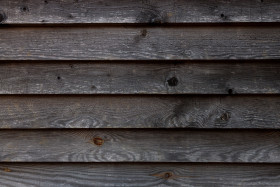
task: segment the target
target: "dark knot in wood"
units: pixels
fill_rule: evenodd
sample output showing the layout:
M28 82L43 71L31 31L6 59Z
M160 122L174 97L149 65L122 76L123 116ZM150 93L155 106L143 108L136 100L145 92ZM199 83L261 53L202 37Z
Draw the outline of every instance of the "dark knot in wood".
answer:
M103 145L104 141L103 139L99 137L95 137L94 139L93 137L93 143L98 146L99 146Z
M228 94L230 95L234 94L234 90L230 88L229 90L228 88Z
M173 174L171 172L168 172L164 173L164 178L166 179L170 179L171 178Z
M230 118L230 113L227 112L223 114L220 116L220 118L223 122L224 121L228 121Z
M177 86L179 81L178 80L176 77L173 77L171 78L167 81L169 86Z
M147 34L147 30L145 29L144 28L141 32L141 36L145 37Z
M6 17L5 13L4 12L0 12L0 23L3 23L5 21Z

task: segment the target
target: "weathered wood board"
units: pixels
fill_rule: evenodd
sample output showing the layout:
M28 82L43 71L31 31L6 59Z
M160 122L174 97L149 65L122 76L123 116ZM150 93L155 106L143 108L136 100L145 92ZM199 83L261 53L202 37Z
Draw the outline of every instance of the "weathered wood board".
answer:
M280 7L280 2L277 0L236 0L227 1L221 0L187 0L145 0L141 1L137 0L120 0L122 1L108 0L95 1L89 0L44 0L38 0L26 1L16 0L10 1L0 0L1 8L0 6L1 13L5 16L2 22L8 24L31 24L54 23L64 24L75 23L104 23L117 24L146 23L150 24L169 23L200 23L249 22L280 22L280 16L279 11Z
M240 61L236 62L216 61L207 62L203 61L193 62L163 62L165 61L153 62L144 61L138 62L133 61L109 62L85 62L81 61L55 62L45 62L19 62L4 62L0 63L0 94L280 94L280 64L276 61Z
M170 129L166 130L160 129L142 129L132 130L122 129L90 129L70 130L0 130L0 161L3 162L217 162L240 163L280 163L280 131L264 130L230 130L196 130Z
M280 59L280 26L274 26L258 27L260 26L249 27L245 26L241 27L210 26L173 27L90 27L8 27L0 28L0 60L218 60L241 59Z
M203 187L214 186L223 187L234 186L280 186L280 33L280 0L125 0L120 1L108 0L0 0L0 186L99 186L199 186Z
M204 128L230 128L261 128L280 129L280 96L186 96L182 95L172 96L145 96L141 95L133 96L92 96L88 95L82 96L73 96L69 95L65 96L25 96L20 95L16 96L0 96L0 128L5 129L18 128L22 129L47 128Z
M200 186L205 187L214 186L218 187L233 186L265 186L269 187L273 186L278 187L280 182L280 164L216 164L166 163L154 164L156 163L128 163L116 163L112 164L108 163L79 163L75 164L69 163L47 163L49 164L35 163L30 164L16 163L11 164L0 163L0 186L44 186L48 187L57 186L79 186L83 187L92 186L117 186L121 187L126 186L132 187L167 186Z

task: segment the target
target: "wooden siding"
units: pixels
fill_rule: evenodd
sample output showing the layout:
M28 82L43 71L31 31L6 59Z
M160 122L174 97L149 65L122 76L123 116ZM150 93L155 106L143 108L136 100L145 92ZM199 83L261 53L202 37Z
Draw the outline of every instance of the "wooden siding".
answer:
M136 187L165 186L214 186L257 186L278 187L280 182L280 164L214 164L182 163L178 164L174 163L163 164L147 163L96 163L47 163L49 164L41 163L24 163L10 164L2 163L0 167L1 178L0 183L1 186L49 186L78 186L82 187L99 186L125 186Z
M280 2L276 0L161 0L125 0L121 1L105 0L96 1L86 0L18 0L10 1L0 0L0 186L179 186L280 186L280 64Z
M257 26L247 27L206 26L180 27L127 27L123 26L117 27L90 27L27 27L23 28L13 27L5 27L0 30L1 39L0 48L0 60L210 60L247 59L280 59L280 26L264 27Z
M3 94L280 94L280 64L276 61L257 61L247 62L241 61L235 62L229 61L201 62L166 62L162 61L151 62L147 61L139 62L127 61L115 62L85 62L81 61L55 62L29 62L25 63L8 62L0 64L0 93Z
M113 96L109 95L105 96L77 95L54 95L50 96L42 95L20 95L10 96L0 96L0 129L10 129L14 128L21 129L28 129L65 128L165 128L195 128L206 129L210 128L245 129L280 129L280 97L275 95L271 96L241 96L237 95L233 96L217 95L208 96L178 95L174 96L170 95L161 96L135 95L128 95L124 96L120 95Z
M9 1L1 0L1 10L5 13L6 17L2 22L9 24L48 24L52 23L61 24L94 23L98 24L103 23L117 24L142 23L156 24L165 23L222 23L229 22L233 23L248 22L280 22L280 17L279 12L280 6L278 0L233 0L229 1L221 0L160 0L124 0L120 1L110 0L95 1L89 0L44 0L39 0L25 1L17 0Z
M5 146L1 146L0 162L228 162L237 163L242 162L246 163L250 162L273 163L280 163L280 148L278 144L280 141L280 132L268 130L256 131L249 130L237 131L225 131L218 130L214 131L200 130L177 130L172 129L164 130L160 129L156 130L151 129L149 130L141 129L135 130L121 129L109 130L84 129L82 130L31 130L27 131L15 130L10 130L0 131L0 144Z

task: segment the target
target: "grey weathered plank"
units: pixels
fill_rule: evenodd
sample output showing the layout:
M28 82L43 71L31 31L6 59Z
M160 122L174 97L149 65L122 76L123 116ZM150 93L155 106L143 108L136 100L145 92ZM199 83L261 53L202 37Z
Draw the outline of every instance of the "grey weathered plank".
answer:
M256 130L233 130L229 131L213 130L177 130L171 129L167 130L159 129L144 129L131 130L119 129L94 129L81 129L79 130L4 130L0 131L0 161L3 162L213 162L276 163L280 163L280 131Z
M280 94L280 64L277 62L260 61L248 62L241 61L237 62L187 62L155 62L151 63L143 62L81 62L54 62L32 62L20 63L14 62L0 63L0 94Z
M0 96L0 129L19 128L24 128L28 129L33 128L263 128L280 129L280 101L279 96L271 96L267 97L261 96L240 96L236 97L222 96L188 96L179 95L175 96Z
M69 0L42 0L24 1L18 0L10 1L0 0L1 12L7 16L2 22L9 24L29 24L52 23L60 23L64 24L69 23L152 23L201 23L240 22L280 22L280 16L279 12L280 6L279 0L236 0L228 1L220 0L216 1L200 0L160 0L146 0L142 1L136 0L124 0L120 1L110 0L95 1L87 0L81 0L77 1Z
M23 28L19 27L3 27L0 31L0 60L150 60L154 59L159 60L196 60L203 59L207 60L238 59L280 59L280 26L268 27L201 27L193 27L143 27L139 28L135 27L32 27Z
M236 186L279 186L280 182L280 168L279 164L204 164L168 163L164 164L144 163L141 164L137 163L130 164L120 163L86 163L73 164L69 163L65 164L59 163L49 164L35 163L26 164L14 163L0 163L0 186L28 186L32 185L37 186L80 186L84 187L91 186L127 186L131 187L162 186L200 186L204 187L215 186L221 187Z

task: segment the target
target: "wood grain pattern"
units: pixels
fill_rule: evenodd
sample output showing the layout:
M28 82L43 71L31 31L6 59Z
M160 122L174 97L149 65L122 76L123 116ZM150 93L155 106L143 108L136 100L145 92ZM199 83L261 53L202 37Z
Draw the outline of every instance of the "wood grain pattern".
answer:
M196 62L141 62L130 61L120 62L85 62L81 61L77 62L28 62L24 63L10 62L2 62L0 65L0 94L280 94L280 65L278 62L262 61L246 62L242 61L234 62L219 61L213 62L207 62L202 61Z
M280 16L279 14L280 4L278 0L242 0L244 1L236 0L227 1L221 0L186 0L145 0L141 1L137 0L124 0L120 1L108 0L95 1L89 0L81 0L77 1L69 0L38 0L26 1L16 0L10 1L0 0L1 9L6 18L3 22L9 24L30 24L53 23L59 23L63 24L72 23L147 23L151 24L166 23L206 23L241 22L280 22Z
M8 164L0 163L0 185L3 186L43 186L47 187L58 186L79 186L83 187L92 186L127 186L131 187L166 186L195 186L206 187L213 186L217 187L240 186L265 186L269 187L273 186L278 187L280 183L280 168L279 164L203 164L188 164L182 163L178 164L174 163L159 164L151 163L132 164L118 163L81 163L77 164L65 163L44 164L40 163L20 164L21 163Z
M184 60L209 60L248 59L280 59L280 26L252 27L205 27L195 26L193 27L117 27L19 27L3 27L0 31L0 60Z
M280 58L280 4L279 0L170 0L124 0L120 1L108 0L93 1L89 0L20 0L10 1L0 0L0 162L0 186L176 186L280 186L280 95L280 66L278 62Z
M217 130L213 131L205 130L197 130L153 129L149 130L145 129L130 130L120 129L98 129L92 130L88 129L72 130L4 130L0 131L0 161L3 162L213 162L276 163L280 163L280 131L261 130L237 130L225 131Z
M182 95L172 96L87 96L19 96L0 96L0 129L21 128L28 129L33 128L261 128L280 129L280 103L279 96L237 96L233 97L229 96L186 96Z

